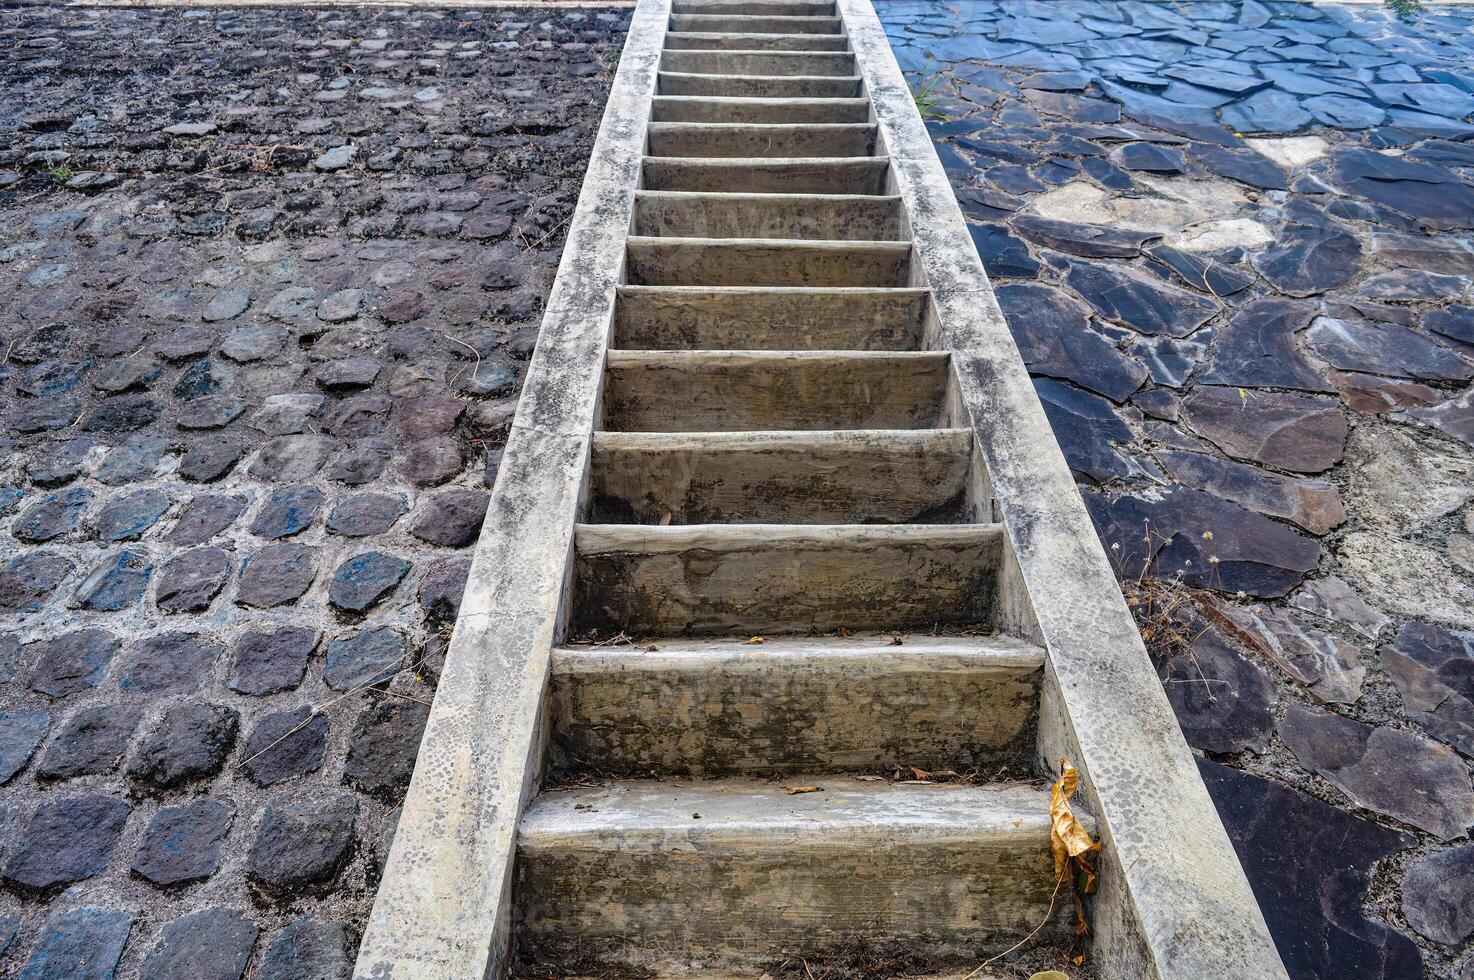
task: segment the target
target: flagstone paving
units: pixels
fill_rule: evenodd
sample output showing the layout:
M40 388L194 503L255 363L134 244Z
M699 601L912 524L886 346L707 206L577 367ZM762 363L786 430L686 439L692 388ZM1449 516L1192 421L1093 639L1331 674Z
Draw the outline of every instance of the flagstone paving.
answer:
M349 9L90 10L33 5L0 11L0 389L0 951L0 977L344 977L391 838L502 443L590 148L629 11L555 8L444 11Z
M1204 773L1294 977L1474 977L1464 896L1474 799L1470 776L1474 656L1474 479L1474 337L1467 328L1474 267L1474 6L1440 6L1404 23L1381 7L1317 3L968 0L947 4L884 0L877 4L903 68L912 75L978 246L1068 460L1133 599L1189 741L1205 753Z

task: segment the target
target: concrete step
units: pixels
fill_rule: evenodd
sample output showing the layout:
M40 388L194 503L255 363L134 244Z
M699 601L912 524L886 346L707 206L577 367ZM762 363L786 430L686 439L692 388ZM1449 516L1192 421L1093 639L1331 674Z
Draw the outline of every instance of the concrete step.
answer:
M1032 746L1032 730L1045 652L1013 637L906 637L897 646L885 635L875 637L773 639L757 646L736 638L686 639L620 646L571 646L554 650L551 702L554 765L564 772L661 773L699 776L847 771L889 772L893 767L992 773L1002 764L1024 764Z
M730 49L726 50L666 50L662 57L661 68L666 71L696 74L804 76L853 76L855 72L854 54L847 52L792 52Z
M695 96L658 96L652 102L652 122L697 122L741 124L869 123L870 104L865 99L806 98L733 98Z
M1032 786L901 785L829 776L791 782L822 786L822 791L790 795L777 783L742 780L699 782L631 782L546 792L532 803L519 825L516 881L522 897L516 929L518 954L525 961L655 971L669 977L788 961L874 954L951 966L1008 947L1045 919L1055 886L1049 846L1048 796ZM1072 904L1062 901L1038 938L1043 942L1068 938Z
M798 76L715 74L700 74L672 71L660 71L658 78L659 95L785 98L852 98L861 95L861 79L857 76Z
M576 636L593 629L608 637L623 632L631 636L791 634L961 626L986 628L991 625L1004 536L999 525L703 525L669 526L580 524L576 526L573 619Z
M721 239L751 239L893 241L907 237L900 198L863 195L809 195L642 191L637 194L633 229L636 235Z
M814 34L842 34L842 22L839 17L821 16L768 16L760 15L679 14L671 16L670 32L702 32L772 33L781 34L805 33Z
M796 286L827 287L842 286L897 287L910 285L911 243L896 241L826 241L814 240L673 238L630 236L627 240L627 282L637 285L749 286Z
M955 523L965 519L965 488L973 460L971 429L917 429L907 430L715 432L680 433L602 432L594 435L591 466L592 488L591 521L599 523L687 524L698 523Z
M681 0L671 5L671 15L765 16L837 17L836 4L831 0Z
M651 156L674 157L797 158L871 155L874 151L876 128L868 123L765 124L755 123L738 124L681 122L652 122L648 128L648 151Z
M712 32L685 32L671 31L666 34L666 50L825 51L847 51L848 39L841 35L808 33L782 34L766 33Z
M889 160L883 157L862 157L765 159L759 158L672 158L646 157L643 166L644 187L651 190L770 193L841 194L884 194L887 186Z
M879 429L931 429L939 424L949 371L947 353L930 351L884 352L840 351L608 351L602 429L631 432L716 432L778 430Z
M612 347L616 349L671 350L913 350L919 348L929 293L923 288L863 288L623 286L618 289Z

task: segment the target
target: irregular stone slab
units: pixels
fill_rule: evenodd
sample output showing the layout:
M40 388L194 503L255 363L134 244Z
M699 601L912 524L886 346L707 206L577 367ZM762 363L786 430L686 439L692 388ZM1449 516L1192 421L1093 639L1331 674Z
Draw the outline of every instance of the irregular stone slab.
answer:
M120 646L119 638L102 629L89 628L64 634L51 640L27 645L27 652L36 647L31 689L58 700L97 685Z
M410 528L410 533L418 539L443 547L466 547L478 539L490 497L486 493L462 488L453 488L438 493L424 505Z
M113 909L79 908L58 914L47 922L29 959L16 975L18 980L112 980L134 921L132 914Z
M351 557L338 566L333 575L329 588L329 599L335 607L352 612L363 612L392 594L409 570L409 563L395 556L373 551Z
M1275 162L1260 153L1246 149L1231 149L1210 145L1198 144L1191 147L1192 158L1211 173L1258 188L1272 190L1285 190L1288 186L1286 174Z
M1112 151L1110 158L1113 163L1125 170L1142 171L1153 173L1183 173L1186 169L1182 156L1179 152L1150 143L1140 142L1123 144Z
M12 525L12 534L21 541L34 544L45 542L73 531L77 526L81 515L91 500L91 492L82 487L75 487L64 492L46 497L22 511Z
M155 595L158 608L166 614L185 612L205 612L227 582L232 561L230 553L220 548L204 547L186 551L169 560L161 569Z
M109 612L121 610L137 603L145 590L154 570L154 566L147 551L124 549L104 558L78 585L72 600L74 606L98 612Z
M306 706L292 710L272 713L262 717L251 732L243 751L242 769L258 785L267 786L305 775L320 768L325 755L329 721L326 715Z
M1474 629L1474 591L1437 552L1423 546L1393 538L1383 533L1358 531L1347 535L1339 544L1340 557L1346 571L1368 594L1375 595L1385 607L1404 615L1427 619L1459 628Z
M1387 266L1425 270L1442 274L1474 276L1474 250L1447 236L1417 236L1379 229L1374 229L1372 237L1373 257Z
M1295 472L1318 473L1334 465L1341 457L1349 428L1338 406L1312 397L1276 392L1250 392L1243 389L1204 385L1189 395L1184 404L1191 428L1234 458L1254 461Z
M1223 497L1258 513L1288 519L1313 534L1323 534L1345 521L1346 513L1336 486L1326 481L1297 479L1269 472L1256 467L1219 459L1199 453L1167 450L1159 450L1153 454L1178 483Z
M1041 284L1003 284L995 292L1026 364L1033 373L1068 379L1121 403L1142 385L1147 375L1145 367L1121 352L1104 337L1090 328L1090 312L1087 307L1057 288Z
M103 704L83 708L74 713L51 742L37 769L37 775L45 779L56 780L106 773L116 766L124 754L141 717L141 711L138 706L127 704Z
M1291 388L1315 392L1328 392L1334 390L1299 350L1294 336L1311 324L1315 309L1309 304L1271 297L1253 300L1239 309L1219 332L1213 361L1200 380L1210 384Z
M338 503L328 515L327 528L337 534L352 537L365 537L387 532L408 509L406 501L400 495L365 493L351 496Z
M309 657L318 644L319 636L317 631L305 627L286 626L271 632L251 632L243 635L236 645L228 686L239 692L258 696L295 688L302 681Z
M126 692L133 695L192 693L206 682L221 651L219 645L196 633L172 632L149 637L142 641L128 658L121 674L120 687Z
M137 540L166 513L170 505L169 497L159 489L147 488L111 498L98 512L95 521L99 537L105 541Z
M235 741L239 722L238 713L231 708L195 702L183 702L169 705L152 731L138 744L128 768L129 776L161 788L170 788L192 780L211 778L218 774Z
M268 546L246 559L242 566L237 597L238 603L264 608L280 605L295 601L305 593L316 577L315 551L301 544L277 544Z
M29 709L0 710L0 786L7 782L26 765L40 743L50 723L50 716L46 711Z
M1091 305L1102 319L1126 326L1145 334L1163 334L1174 337L1183 337L1192 333L1217 314L1221 307L1211 300L1132 272L1123 267L1071 262L1065 282Z
M1470 278L1465 276L1450 276L1419 270L1404 270L1391 271L1370 277L1361 284L1360 291L1361 295L1376 299L1408 302L1440 300L1466 291L1471 284Z
M1275 684L1265 671L1242 656L1214 632L1203 632L1193 644L1191 658L1182 655L1168 657L1159 668L1165 690L1189 744L1208 752L1235 753L1250 749L1260 753L1267 748L1274 728L1273 708L1277 700Z
M1448 230L1474 227L1474 185L1467 184L1446 168L1437 165L1393 157L1353 144L1346 144L1331 152L1331 177L1344 191L1413 216L1431 228Z
M1376 728L1317 709L1297 704L1291 705L1280 725L1280 736L1301 763L1334 784L1357 804L1419 828L1446 840L1462 836L1474 819L1474 793L1466 766L1451 749L1413 734L1384 727Z
M969 223L968 230L990 278L1035 278L1041 267L1040 263L1032 257L1025 242L1011 233L1006 225Z
M380 627L337 638L329 644L324 672L324 682L334 690L347 691L389 680L400 670L405 654L405 638L399 631L388 627Z
M1406 380L1382 378L1372 375L1331 371L1326 376L1338 389L1347 407L1361 414L1378 414L1436 405L1441 401L1443 393L1431 387Z
M134 873L158 886L167 886L208 879L218 869L225 839L236 815L236 805L228 800L206 798L160 809L149 822L131 867Z
M1344 580L1335 576L1326 576L1308 583L1290 598L1290 604L1296 608L1347 627L1369 638L1375 638L1391 619L1368 603Z
M1165 490L1116 496L1085 494L1085 502L1122 578L1149 575L1167 580L1179 574L1189 585L1267 597L1283 596L1319 563L1320 544L1281 525L1205 492L1176 487Z
M1322 316L1316 317L1306 335L1307 344L1318 357L1335 367L1344 370L1431 380L1464 381L1474 376L1474 365L1415 331L1394 323L1341 319Z
M385 698L364 707L355 722L343 776L363 791L387 800L398 800L412 775L416 756L428 715L428 707L414 702Z
M1073 473L1096 483L1103 483L1112 478L1130 475L1134 470L1126 459L1112 447L1114 443L1129 444L1133 438L1131 430L1105 400L1067 384L1044 378L1036 378L1033 382L1053 431Z
M1357 977L1369 980L1397 980L1424 974L1419 949L1409 938L1376 920L1365 918L1362 911L1374 867L1383 857L1416 844L1414 836L1389 829L1264 778L1199 758L1199 770L1245 870L1287 971L1294 977ZM1336 840L1336 848L1324 847L1326 840ZM1348 964L1355 964L1355 973L1348 973Z
M1381 665L1393 679L1409 717L1437 738L1474 758L1474 638L1422 623L1409 622L1400 629L1392 643L1381 650Z
M345 980L351 972L352 962L349 954L350 936L346 924L300 916L273 935L261 961L257 976L259 980Z
M1474 498L1474 451L1456 442L1407 427L1383 424L1357 427L1347 442L1348 504L1352 513L1362 520L1404 533L1455 511Z
M1420 326L1426 329L1474 347L1474 306L1462 305L1453 305L1444 308L1431 311L1423 315L1419 322Z
M1356 237L1340 225L1328 221L1316 224L1293 222L1286 225L1273 246L1253 258L1254 267L1278 290L1292 296L1311 296L1345 284L1355 277L1361 265L1362 249Z
M1466 845L1425 856L1411 863L1401 884L1402 910L1409 924L1422 935L1437 942L1453 945L1461 943L1474 933L1474 845Z
M250 527L251 533L269 540L274 540L296 535L311 526L325 502L325 497L319 490L309 485L279 487L271 493L253 520Z
M332 880L347 860L353 843L357 809L356 799L349 792L337 791L307 797L290 802L270 804L263 813L247 859L246 872L249 878L269 893L289 896L302 890L319 888Z
M1238 133L1292 133L1304 129L1313 117L1294 96L1276 89L1265 89L1221 109L1222 122Z
M40 552L29 552L13 558L0 568L0 611L17 613L38 611L53 597L59 585L75 568L72 562L59 556Z
M1412 410L1407 414L1412 418L1424 421L1447 434L1470 444L1474 444L1474 390L1470 390L1434 406Z
M1359 649L1331 634L1310 627L1293 614L1273 607L1259 605L1246 607L1225 607L1225 614L1258 641L1264 653L1302 685L1318 701L1326 703L1353 704L1360 698L1366 670L1361 664Z
M165 925L158 942L151 948L140 967L139 980L239 980L243 976L259 931L256 925L237 910L213 907L185 915Z
M1301 103L1304 108L1313 114L1316 119L1326 125L1340 130L1352 130L1365 129L1380 124L1386 117L1384 110L1368 102L1344 96L1330 94L1305 98Z
M1257 280L1252 274L1165 244L1148 246L1144 251L1149 258L1170 268L1178 278L1192 288L1220 298L1231 296L1247 288Z
M1026 239L1068 253L1085 257L1131 257L1139 254L1144 243L1160 236L1156 233L1073 223L1026 214L1019 214L1010 219L1013 228Z
M129 805L115 797L98 793L45 801L37 807L25 831L17 838L1 876L10 886L26 892L44 893L94 876L105 868L130 812Z

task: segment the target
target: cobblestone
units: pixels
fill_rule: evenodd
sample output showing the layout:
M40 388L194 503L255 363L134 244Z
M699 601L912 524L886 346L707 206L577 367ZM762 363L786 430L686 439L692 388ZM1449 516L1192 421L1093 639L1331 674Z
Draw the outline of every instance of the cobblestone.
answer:
M339 978L346 974L390 838L449 621L504 428L484 429L476 419L510 416L594 135L628 9L80 8L34 5L0 10L0 333L10 354L1 373L0 552L0 946L0 975L34 978L136 976ZM367 553L395 562L392 589L371 585L340 607L331 600L335 569ZM430 512L459 522L447 537L425 533ZM306 728L261 752L307 713Z

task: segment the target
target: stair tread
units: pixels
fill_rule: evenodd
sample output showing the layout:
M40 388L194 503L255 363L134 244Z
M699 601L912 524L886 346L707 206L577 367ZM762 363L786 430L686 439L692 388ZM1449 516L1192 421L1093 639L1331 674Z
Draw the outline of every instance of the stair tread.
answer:
M845 361L875 363L904 362L917 364L944 363L950 358L946 351L800 350L626 350L612 349L607 352L609 365L619 367L637 367L648 364L664 366L740 365L747 366L761 366L797 361Z
M520 850L606 848L609 835L649 839L654 845L685 850L697 841L707 848L757 838L792 846L807 843L867 848L877 841L903 838L924 841L1047 836L1049 831L1049 793L1035 785L995 784L976 785L893 783L826 774L807 779L796 776L779 783L768 780L734 779L702 780L634 780L545 791L530 804L519 826ZM821 792L788 794L783 786L821 786Z
M1003 525L991 523L933 525L929 524L867 525L728 524L652 525L588 524L575 524L575 546L580 555L676 553L694 548L748 550L777 548L796 549L864 548L894 546L945 546L990 541L1002 537Z
M945 636L905 635L901 645L892 644L893 633L872 636L826 637L776 637L756 645L741 637L685 637L659 640L652 644L635 644L615 646L573 645L554 648L553 672L571 674L589 671L665 670L674 668L707 666L725 669L768 669L776 664L863 660L878 665L914 660L948 660L971 667L994 665L1025 670L1042 666L1045 656L1043 649L1021 638L1004 635L980 636Z
M867 429L652 432L594 432L593 439L595 449L641 450L664 451L683 449L698 449L709 452L739 452L757 449L794 447L819 449L870 448L879 440L908 447L919 446L963 450L969 448L972 430L967 428L938 428L934 429Z

